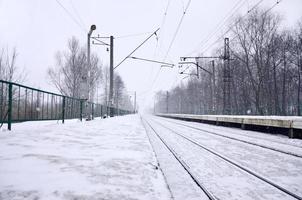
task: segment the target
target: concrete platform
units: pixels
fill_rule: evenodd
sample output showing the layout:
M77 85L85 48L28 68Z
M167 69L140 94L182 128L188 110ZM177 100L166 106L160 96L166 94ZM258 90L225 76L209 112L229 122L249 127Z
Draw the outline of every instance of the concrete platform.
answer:
M251 127L260 127L269 129L280 129L285 130L290 138L302 138L302 117L292 116L255 116L233 115L202 115L180 114L165 114L159 113L158 116L165 117L180 119L191 121L197 121L201 122L214 124L219 125L223 125L240 127L243 129L247 129Z

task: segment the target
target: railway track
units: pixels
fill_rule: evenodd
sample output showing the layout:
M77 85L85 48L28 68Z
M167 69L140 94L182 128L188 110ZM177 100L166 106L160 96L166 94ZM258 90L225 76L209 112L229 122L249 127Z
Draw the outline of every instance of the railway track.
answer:
M302 146L292 143L291 144L277 140L273 139L273 140L270 138L255 136L246 133L232 132L231 133L231 134L238 135L249 138L254 139L265 140L263 141L273 142L277 144L288 145L286 146L295 147L302 149ZM166 117L162 117L165 121L169 121L172 122L176 120L184 122L189 122L181 119L170 118ZM213 129L217 131L221 131L221 129L217 128L216 129L216 125L214 125L206 124L212 127L210 128ZM181 124L185 124L183 123L178 123ZM288 137L285 138L288 139ZM197 123L199 122L194 122ZM291 138L290 140L292 140Z
M163 139L157 132L153 127L147 120L143 119L142 119L152 130L153 132L159 139L173 156L180 164L183 168L189 175L196 184L205 194L209 199L210 200L218 200L198 179L196 175L192 172L188 166L188 164L172 149Z
M230 136L225 135L215 132L200 128L195 127L190 125L185 124L173 121L164 119L164 121L165 121L176 124L193 129L204 132L210 134L225 138L232 140L238 141L244 143L251 145L256 146L267 149L277 152L300 158L302 158L302 155L295 153L286 151L272 147L249 141L237 138Z
M292 197L296 199L302 200L302 197L294 193L283 187L272 181L267 178L260 175L250 169L246 167L241 165L235 161L219 153L214 150L207 147L201 144L197 141L182 134L154 120L150 120L153 122L174 134L196 146L219 158L238 169L243 171L254 177L275 188ZM167 143L154 128L147 120L145 120L146 124L150 127L163 144L164 143L167 148L182 165L191 176L193 180L197 183L199 183L200 188L204 191L210 191L204 187L198 180L194 174L190 171L190 169L184 160L181 159L181 158ZM215 196L210 193L208 194L211 194L211 198L209 197L210 200L212 198L215 199Z

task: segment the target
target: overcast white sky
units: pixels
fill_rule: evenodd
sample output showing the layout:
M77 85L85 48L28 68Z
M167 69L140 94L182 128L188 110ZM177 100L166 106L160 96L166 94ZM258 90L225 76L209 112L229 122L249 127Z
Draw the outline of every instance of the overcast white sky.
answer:
M47 77L47 69L55 64L54 58L56 51L66 49L67 40L73 36L78 38L82 45L86 45L87 33L91 24L95 24L97 28L93 35L107 36L111 35L115 36L114 62L116 64L138 45L153 31L159 27L161 28L158 43L155 37L152 38L134 54L134 56L159 60L164 60L166 54L181 17L189 0L171 0L165 18L164 14L169 0L57 0L69 11L73 18L62 8L56 0L0 0L0 47L17 48L18 54L17 65L25 68L28 74L26 84L32 86L51 91L56 91ZM178 33L165 61L177 64L181 55L196 55L205 47L202 42L207 35L213 32L213 30L233 8L236 4L241 6L237 13L245 13L255 5L260 0L191 0L191 1ZM141 108L146 104L152 104L152 94L159 89L166 90L179 83L182 78L178 73L178 69L163 68L156 79L160 65L133 60L129 59L115 70L122 76L129 91L137 91ZM302 18L302 0L284 0L271 10L279 12L284 18L283 25L288 27L293 28L298 19ZM109 64L109 55L105 47L92 45L92 51L98 54L104 64ZM275 4L276 0L264 0L258 6L268 8ZM217 39L223 31L220 31L209 40L209 44ZM138 33L146 33L137 36L117 38ZM204 54L210 54L210 50Z

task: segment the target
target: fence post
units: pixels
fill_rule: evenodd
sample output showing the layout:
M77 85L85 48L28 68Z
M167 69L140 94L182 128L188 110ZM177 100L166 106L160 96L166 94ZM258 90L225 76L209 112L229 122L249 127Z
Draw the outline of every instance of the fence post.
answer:
M91 104L92 108L91 107L92 111L92 116L91 118L93 121L94 117L94 103Z
M83 102L84 101L80 100L80 119L82 122L83 109Z
M12 92L12 85L13 87L12 83L9 83L8 103L8 130L11 130L12 116L12 95L13 97Z
M62 110L62 122L64 125L65 117L65 104L66 98L67 97L63 96Z

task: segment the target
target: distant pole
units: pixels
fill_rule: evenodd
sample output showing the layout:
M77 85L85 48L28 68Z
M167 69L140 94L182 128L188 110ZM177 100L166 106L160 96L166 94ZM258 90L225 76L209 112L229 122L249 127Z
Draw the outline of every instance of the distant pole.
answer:
M199 80L199 63L197 58L195 59L196 61L196 69L197 77Z
M90 71L90 47L91 49L90 42L91 32L90 30L87 36L87 70L86 85L87 83L86 88L86 97L89 102L89 87Z
M117 114L119 117L119 97L118 88L116 91L116 104Z
M113 49L113 38L114 40L113 36L110 36L110 79L109 96L109 103L112 108L113 104L113 75L114 77L113 70L113 52L114 54ZM113 117L113 113L110 108L110 117Z
M8 105L7 114L8 124L7 122L8 126L8 130L11 130L12 117L13 101L13 84L11 83L9 83L8 98ZM3 84L2 87L3 89Z
M213 90L213 113L216 114L216 90L215 86L216 88L215 79L215 62L214 60L210 61L212 62L212 71L213 69L212 74Z
M229 43L229 38L225 38L224 43L224 60L223 79L223 84L224 82L223 89L223 114L231 114L231 95L230 97L231 89L231 81L230 66L230 62Z
M167 90L166 95L166 113L170 112L169 111L168 102L169 104L169 93Z

